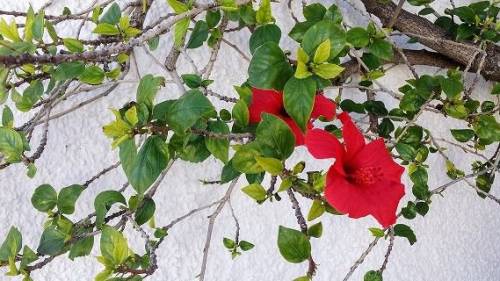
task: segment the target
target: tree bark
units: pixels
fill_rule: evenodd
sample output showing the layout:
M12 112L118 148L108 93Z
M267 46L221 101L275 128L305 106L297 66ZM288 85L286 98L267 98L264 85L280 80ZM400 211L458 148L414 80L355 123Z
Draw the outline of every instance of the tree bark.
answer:
M482 54L476 54L478 51L478 47L469 42L457 42L448 36L447 32L426 19L402 9L394 23L394 28L404 33L410 34L422 44L451 59L465 67L473 59L471 70L476 71L480 64ZM486 48L486 58L481 73L487 80L500 81L500 47L493 44L488 44ZM361 0L367 11L379 18L385 27L391 22L397 6L393 3L382 4L376 0Z

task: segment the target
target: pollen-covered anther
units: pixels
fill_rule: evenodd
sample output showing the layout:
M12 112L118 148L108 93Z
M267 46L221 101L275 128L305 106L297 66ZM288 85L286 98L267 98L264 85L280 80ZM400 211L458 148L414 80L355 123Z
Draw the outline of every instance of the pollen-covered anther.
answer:
M375 183L381 179L382 177L382 169L379 167L363 167L361 168L357 168L354 172L349 175L353 182L354 182L361 185L371 185Z

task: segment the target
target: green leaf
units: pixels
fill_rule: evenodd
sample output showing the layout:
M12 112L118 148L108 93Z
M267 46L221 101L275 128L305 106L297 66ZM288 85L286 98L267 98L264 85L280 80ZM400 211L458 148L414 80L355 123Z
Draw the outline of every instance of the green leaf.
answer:
M99 67L97 66L90 66L85 69L83 73L79 76L79 80L83 82L88 84L95 85L101 84L104 79L105 75L104 71Z
M72 52L79 53L83 51L84 49L83 43L80 40L72 38L64 38L63 41L64 46L70 51Z
M425 202L418 202L415 207L416 210L418 214L422 215L420 216L425 216L429 210L429 205Z
M96 227L100 228L104 222L104 219L107 213L113 204L118 203L122 203L120 204L126 205L126 201L124 197L120 192L111 190L101 192L97 195L94 202L94 206L96 211Z
M327 39L321 43L316 49L313 60L314 63L318 64L327 61L330 55L330 50L331 44L329 39Z
M415 159L416 155L416 150L410 145L403 143L397 143L395 147L397 151L402 159L408 161L412 161Z
M281 173L283 171L284 167L281 161L277 159L274 158L257 156L256 158L255 156L256 161L264 170L272 175L277 175Z
M149 74L141 78L140 82L137 89L137 96L136 94L137 103L142 103L146 105L150 110L152 110L155 97L157 93L161 86L163 86L165 81L163 77L159 76L155 77L153 75Z
M316 85L315 81L311 78L303 79L298 79L292 76L285 85L284 90L284 106L286 111L303 131L305 131L311 115L313 108L315 98L316 90Z
M258 164L255 158L257 156L259 156L259 152L253 149L251 149L246 147L242 147L238 149L233 157L232 162L234 169L242 173L253 174L260 173L264 171L262 167Z
M369 42L369 35L367 31L364 28L360 27L354 27L347 31L346 36L348 44L349 43L356 48L362 48L367 46Z
M0 247L0 261L6 262L10 259L15 258L18 253L21 249L22 245L22 236L18 229L14 227L11 227L4 241Z
M156 36L151 39L147 41L149 49L152 51L156 50L158 48L159 42L159 36Z
M319 222L309 227L307 231L308 236L312 237L319 238L322 236L323 230L323 226L321 222Z
M165 142L165 140L158 136L153 135L148 138L137 154L130 174L129 181L132 186L139 194L143 194L153 183L165 168L169 160L169 155L168 146Z
M57 202L57 193L53 187L47 184L43 184L36 188L32 196L31 201L33 206L39 211L43 212L47 212L51 210L56 206Z
M254 244L251 243L247 241L243 240L239 242L239 247L244 251L248 251L252 249L253 247L254 249Z
M249 121L249 110L247 105L244 100L240 100L233 106L232 113L233 117L235 120L235 124L241 127L245 127L248 125Z
M73 260L77 257L81 257L86 256L90 254L94 244L94 236L90 236L85 238L77 240L71 247L69 255L69 259Z
M301 42L302 42L304 35L311 26L314 25L314 22L306 21L307 22L302 22L296 23L289 33L289 37L300 43Z
M393 55L392 45L388 42L382 39L374 39L372 43L370 44L368 48L370 52L371 53L377 57L384 60L388 60L392 59Z
M249 40L249 45L251 54L254 54L256 49L264 44L268 42L273 42L279 44L281 36L281 31L279 27L274 24L268 24L257 27L252 34Z
M336 57L344 49L346 42L346 36L344 31L339 25L334 22L330 20L323 20L310 27L304 35L302 41L302 47L308 54L312 55L314 50L323 42L328 39L330 40L330 53L329 57L332 58Z
M129 178L130 178L133 167L134 162L137 155L137 149L135 143L133 139L128 139L120 144L119 149L119 156L121 164L122 167L128 179Z
M456 79L446 78L440 80L440 84L442 88L442 89L447 96L448 98L452 99L458 96L463 90L463 85L461 81Z
M226 248L230 250L234 249L236 245L234 241L234 240L224 237L223 240L223 244Z
M206 147L210 152L212 154L218 159L220 159L223 163L227 163L228 159L229 147L229 140L225 138L205 137L205 143ZM230 131L227 125L224 121L218 120L216 121L209 121L207 129L208 131L225 135L228 135Z
M23 248L22 258L21 260L20 267L21 269L25 269L27 265L37 260L38 258L37 254L29 247L25 245Z
M296 278L292 281L311 281L311 278L308 276L302 276L300 277Z
M100 241L100 248L102 256L113 265L117 266L125 262L128 257L129 250L127 241L123 234L112 227L105 225L103 229Z
M496 82L493 87L491 93L493 95L500 95L500 83L498 82Z
M306 260L310 257L311 253L311 246L307 236L300 231L282 226L280 226L278 236L278 247L281 254L288 262L293 263L300 263Z
M58 65L54 73L53 78L58 81L62 81L72 79L77 77L85 71L85 66L80 62L69 62L65 63L62 63Z
M34 38L39 41L42 40L44 31L44 12L42 9L35 17L33 23L31 27L31 30L33 37Z
M319 3L314 3L304 7L303 12L303 14L306 20L312 22L317 22L323 19L327 10L324 6Z
M417 211L416 213L415 203L409 201L406 207L402 208L401 212L404 218L409 219L413 219L416 217Z
M311 221L323 215L326 209L325 208L324 204L319 200L314 200L308 213L307 218L308 221Z
M11 40L15 42L17 42L21 41L21 39L19 35L16 22L13 19L10 24L10 25L6 22L4 18L0 18L0 34L6 38Z
M365 113L364 105L359 103L355 103L355 102L349 99L344 99L340 104L340 106L343 111L360 113L361 114Z
M185 4L179 1L175 0L167 0L168 5L173 9L176 14L180 14L185 12L188 11L188 6Z
M9 106L6 105L3 109L2 114L2 126L9 128L12 128L14 125L14 115L12 112L12 111Z
M410 244L413 245L417 240L415 235L413 231L409 226L402 224L396 224L394 227L394 234L397 236L403 237L407 238Z
M119 6L117 3L113 3L108 9L105 14L101 17L100 22L105 23L112 25L118 24L120 20L121 15L121 11Z
M213 10L208 10L206 14L206 22L209 28L214 28L219 22L221 18L221 13L219 10L211 11Z
M265 189L262 185L255 183L254 183L242 188L241 190L250 197L257 201L262 201L266 199L266 197L267 193Z
M495 141L500 141L500 123L497 122L494 116L490 115L480 115L476 122L472 125L476 134L481 140L486 142L491 143ZM1 146L1 139L0 141L0 148Z
M272 89L281 90L290 76L293 74L293 70L290 65L287 58L277 44L273 42L267 42L256 49L254 53L248 69L249 78L248 83L254 87L264 89Z
M8 128L0 127L0 151L5 157L7 162L12 163L17 162L21 160L21 155L24 150L24 144L23 139L20 134L16 131L12 129Z
M44 230L41 237L37 251L40 254L53 256L59 254L63 250L65 242L66 234L58 229L53 224Z
M424 167L420 166L418 166L415 170L410 173L410 178L412 181L413 182L418 185L427 185L428 178L428 174L426 169Z
M198 88L200 87L202 83L202 79L199 75L195 74L182 74L181 77L183 81L189 88L193 89Z
M335 64L325 63L326 64L322 64L315 66L313 66L313 72L319 76L325 79L331 79L335 78L341 74L344 70L345 69L341 66Z
M73 214L75 210L75 204L80 195L83 191L84 187L80 185L73 185L66 187L62 188L57 199L57 203L58 211L64 214Z
M23 112L29 111L37 101L39 101L42 95L44 90L43 85L40 80L36 80L31 82L29 86L25 89L23 95L19 95L16 91L12 91L12 99L15 103L17 108L18 109Z
M138 225L142 225L150 220L154 215L156 209L156 205L153 199L149 198L145 198L142 203L142 204L137 210L135 213L135 221L136 221Z
M167 124L173 128L175 132L183 133L189 128L193 126L200 118L213 114L215 109L208 99L198 90L191 90L173 103L168 110L166 117Z
M452 129L450 130L452 135L457 141L462 142L466 142L470 140L474 137L475 134L473 130L469 129Z
M256 133L256 140L258 143L260 149L264 152L264 156L271 157L283 160L287 159L291 155L294 150L295 144L295 137L286 123L279 118L271 114L263 113L261 122L257 128Z
M256 12L256 22L259 24L264 24L275 21L272 15L270 0L261 0L261 3L258 10Z
M97 25L92 32L98 34L102 35L106 35L111 36L120 34L120 32L118 28L114 25L107 23L101 23Z
M379 271L369 270L364 276L364 277L363 281L383 281L383 279L382 275Z
M184 18L176 23L174 26L174 46L178 48L182 46L184 42L185 36L188 30L190 22L190 18Z
M373 236L378 237L383 237L385 234L383 229L372 227L373 228L369 228L369 230L372 234Z
M207 40L209 28L207 23L204 21L200 20L198 21L197 21L192 32L189 40L186 46L188 48L197 48L203 45L203 42Z

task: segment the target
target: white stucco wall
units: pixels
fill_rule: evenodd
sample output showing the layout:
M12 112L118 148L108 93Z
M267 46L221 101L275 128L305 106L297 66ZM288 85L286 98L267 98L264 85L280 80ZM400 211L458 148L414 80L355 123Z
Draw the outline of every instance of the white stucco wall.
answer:
M482 200L467 186L460 184L449 188L442 198L436 196L426 217L419 217L406 223L412 226L419 241L411 247L405 239L397 238L384 279L391 281L467 280L484 281L500 280L500 207L490 200ZM37 163L38 173L34 179L27 178L23 165L15 165L0 172L0 239L4 238L10 226L15 225L22 231L24 243L36 249L45 216L29 206L33 189L43 183L49 183L57 189L76 183L82 183L99 171L117 161L117 151L110 151L110 142L101 132L101 127L113 118L108 108L117 108L134 98L136 84L123 84L110 95L89 106L50 123L49 141L44 154ZM228 209L224 209L217 221L208 263L207 281L272 281L291 280L305 273L306 264L295 265L286 263L280 256L276 244L278 225L296 227L289 200L258 205L236 189L233 195L232 202L241 225L241 238L252 242L257 246L233 261L222 243L222 236L234 236L234 225ZM218 179L221 164L211 157L200 166L179 161L175 163L157 193L157 225L163 225L192 209L218 199L226 190L222 186L201 186L199 179ZM313 254L319 265L316 281L341 280L372 238L367 228L378 225L371 217L353 221L344 216L325 216L322 220L325 228L322 239L313 239ZM183 281L194 280L199 271L207 226L206 214L210 213L206 211L176 226L159 250L159 269L149 280L168 280ZM91 280L102 267L95 261L97 245L92 256L77 259L73 262L62 256L41 270L32 274L35 281L74 281ZM231 86L245 81L247 65L234 51L224 44L212 78L216 80L212 87L222 94L235 96ZM78 219L93 211L93 198L102 190L119 188L125 180L124 174L118 169L97 180L78 200L76 214L71 218ZM360 281L365 271L380 268L388 241L381 241L351 279ZM420 122L438 135L449 137L447 129L460 124L450 119L437 119L431 114L425 114ZM410 75L405 67L395 67L380 82L387 87L397 89ZM444 164L441 158L430 159L430 186L437 186L448 181L443 170ZM140 76L150 73L165 75L140 49L136 52ZM285 35L293 23L284 3L273 3L275 16ZM66 4L76 11L87 7L91 1L55 0L48 13L54 14ZM298 148L292 160L307 159L308 169L327 167L329 161L320 161L309 158L304 148ZM468 171L471 157L460 151L451 149L447 152L459 167ZM25 0L0 0L1 8L7 10L24 10L30 1ZM229 41L245 47L250 33L242 31L226 35ZM348 5L338 1L350 23L362 23L360 15ZM149 21L167 12L166 1L157 0ZM142 239L132 231L129 241L137 252L143 252ZM196 61L206 61L209 52L204 48L189 52ZM482 80L473 95L487 96L492 86ZM179 95L172 85L161 90L159 100ZM163 38L155 54L163 59L169 49L167 39ZM97 93L84 93L65 102L65 107L93 96ZM448 0L438 0L435 6L440 12L448 4ZM284 38L281 43L291 49L296 48L291 40ZM27 119L27 115L18 115L16 121L17 126ZM127 79L137 79L137 71L133 69ZM45 1L32 0L34 7L40 7ZM491 191L500 196L498 181ZM71 35L74 30L67 26L62 32ZM418 68L419 71L436 72L431 68ZM412 198L411 191L407 186L407 200ZM309 203L303 202L303 210L307 212ZM189 68L181 67L181 73L190 72ZM0 280L21 280L2 276ZM382 93L376 98L390 100ZM241 178L239 188L247 183ZM469 2L462 0L456 4ZM218 105L225 105L213 100Z

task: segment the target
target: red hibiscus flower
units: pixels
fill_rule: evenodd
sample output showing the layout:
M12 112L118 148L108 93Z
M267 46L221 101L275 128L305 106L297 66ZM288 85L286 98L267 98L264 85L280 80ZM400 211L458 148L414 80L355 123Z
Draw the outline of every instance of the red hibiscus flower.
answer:
M319 159L336 158L335 162L330 168L327 175L327 182L325 192L325 196L329 204L341 212L347 214L352 218L358 218L371 215L385 228L395 223L396 219L396 210L399 202L405 193L401 178L404 168L393 160L384 143L383 139L378 139L367 144L366 145L362 134L352 121L349 115L345 112L337 116L343 124L342 132L345 146L341 144L337 138L323 130L317 129L309 130L305 137L305 144L312 155Z
M268 90L252 88L252 101L249 107L249 120L251 124L255 124L261 122L261 114L264 112L272 114L280 118L288 124L295 136L295 142L296 146L304 145L304 134L300 128L290 116L286 112L284 106L282 93L274 90ZM335 117L335 103L325 97L320 93L315 96L315 100L311 117L311 119L316 119L323 115L326 119L331 120ZM312 123L311 120L308 124L308 129L312 128Z

